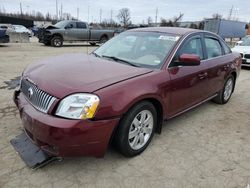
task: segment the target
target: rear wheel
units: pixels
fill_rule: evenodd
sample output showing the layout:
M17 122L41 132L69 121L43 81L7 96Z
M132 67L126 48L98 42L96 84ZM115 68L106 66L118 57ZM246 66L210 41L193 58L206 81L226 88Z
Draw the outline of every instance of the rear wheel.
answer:
M58 36L54 36L51 40L51 45L55 47L61 47L63 45L63 41L62 37Z
M108 41L108 37L106 36L102 36L100 40L101 45L102 44Z
M129 157L135 156L143 152L147 147L151 141L153 137L154 134L157 121L157 113L155 108L152 103L145 101L144 101L135 106L127 112L127 113L122 120L119 126L115 136L114 142L122 154Z
M235 84L235 80L233 76L231 74L227 79L222 90L220 91L219 92L217 96L213 99L214 102L220 104L226 104L230 99L234 89Z

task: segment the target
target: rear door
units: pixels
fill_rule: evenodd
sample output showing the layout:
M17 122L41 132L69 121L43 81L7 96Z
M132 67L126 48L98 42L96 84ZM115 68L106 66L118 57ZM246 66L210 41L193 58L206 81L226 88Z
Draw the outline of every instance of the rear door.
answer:
M217 37L213 35L207 34L205 34L204 39L204 43L205 51L206 51L204 63L208 66L208 95L213 95L223 88L223 86L225 81L225 78L230 70L230 65L232 61L231 51L224 42Z
M202 35L196 35L192 36L184 42L175 55L172 61L169 66L168 70L171 78L171 89L170 106L168 107L170 112L170 116L175 115L192 106L200 102L206 98L207 86L208 82L207 77L207 64L203 63L197 66L175 66L175 61L177 61L182 54L194 54L199 56L202 61L205 57L204 48L202 44Z

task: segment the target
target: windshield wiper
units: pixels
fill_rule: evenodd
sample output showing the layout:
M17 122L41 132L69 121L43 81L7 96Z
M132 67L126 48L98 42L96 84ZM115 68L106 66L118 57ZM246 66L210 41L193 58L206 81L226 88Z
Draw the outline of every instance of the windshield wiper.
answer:
M130 62L123 59L117 58L119 57L111 56L102 55L101 57L102 57L114 60L115 61L119 61L126 64L136 67L140 67L140 66Z

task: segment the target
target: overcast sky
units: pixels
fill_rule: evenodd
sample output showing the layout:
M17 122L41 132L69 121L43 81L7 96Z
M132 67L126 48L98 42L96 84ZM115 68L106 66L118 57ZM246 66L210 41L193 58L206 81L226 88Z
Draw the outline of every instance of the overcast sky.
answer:
M83 21L100 21L100 8L102 11L102 19L111 19L111 10L113 13L113 19L117 20L118 10L125 7L130 9L131 13L131 19L133 23L141 23L144 19L145 23L147 19L150 15L155 22L156 9L158 6L158 21L162 18L170 18L177 15L181 12L184 13L183 21L196 21L201 20L205 17L211 17L212 14L217 13L222 14L226 18L228 17L230 8L234 5L233 17L238 17L242 21L250 22L250 1L248 0L175 0L58 0L58 7L61 7L61 3L63 6L63 12L71 13L72 16L77 17L77 7L79 7L79 19ZM0 8L5 8L6 12L20 12L20 1L22 4L23 12L31 12L32 10L39 11L43 13L49 12L54 15L56 15L56 0L0 0ZM89 8L89 17L88 14L88 6Z

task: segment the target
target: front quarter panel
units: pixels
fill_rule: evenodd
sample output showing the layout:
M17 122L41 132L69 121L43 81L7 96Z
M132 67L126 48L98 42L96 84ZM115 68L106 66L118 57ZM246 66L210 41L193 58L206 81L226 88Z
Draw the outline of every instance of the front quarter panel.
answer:
M163 114L165 119L167 114L166 115L167 110L166 107L169 103L169 82L170 78L168 72L161 70L157 70L159 71L154 71L148 74L130 79L107 87L102 89L95 92L100 98L100 105L95 116L96 119L106 119L112 117L120 117L124 114L134 105L138 102L147 99L154 99L161 103L163 110Z

